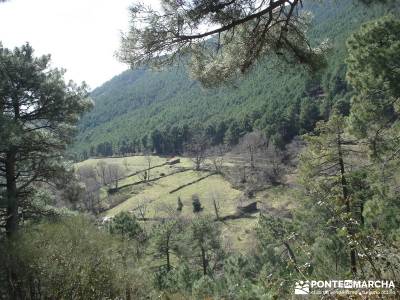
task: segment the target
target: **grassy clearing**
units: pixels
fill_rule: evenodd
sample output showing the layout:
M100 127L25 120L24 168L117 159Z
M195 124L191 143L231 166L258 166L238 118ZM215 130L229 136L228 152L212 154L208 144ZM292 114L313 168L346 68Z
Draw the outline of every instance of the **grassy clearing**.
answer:
M220 217L235 213L238 202L238 198L244 193L235 189L220 175L213 175L171 194L170 191L187 183L192 182L210 173L207 172L199 172L192 170L172 175L149 184L142 184L131 189L132 197L110 210L105 215L112 216L122 211L129 211L135 208L143 202L147 203L147 212L146 217L150 218L166 216L171 211L176 210L177 204L177 198L180 197L183 204L182 215L188 217L193 217L192 195L197 194L201 201L203 208L203 214L210 214L215 216L213 201L215 197L220 207ZM257 223L257 218L251 219L245 218L221 222L222 237L224 244L234 251L238 251L242 253L247 253L253 249L254 229ZM157 168L159 172L169 173L164 170L170 166ZM150 228L152 222L143 222L145 227Z
M186 187L172 194L169 192L180 186L194 181L208 174L207 172L198 171L188 171L163 178L155 182L140 185L132 188L131 193L135 193L135 189L140 191L136 194L133 194L131 198L110 210L105 215L112 216L122 211L129 211L135 208L143 202L147 203L148 217L163 217L168 211L175 210L177 206L177 198L180 197L183 204L182 214L185 216L193 216L191 196L196 193L200 198L202 204L204 213L214 214L213 197L217 200L220 206L220 212L221 216L231 214L235 212L237 204L237 198L241 195L241 191L235 190L219 175L213 175L192 185Z
M148 162L145 156L140 155L140 156L121 157L109 158L101 158L89 159L82 162L77 163L76 165L79 169L79 166L88 165L95 167L99 161L103 161L109 164L117 164L121 166L125 170L127 174L136 172L142 170L146 169L148 166ZM163 164L169 160L169 158L157 156L151 156L151 166ZM181 161L179 164L180 167L192 167L193 165L192 161L188 158L179 157Z
M100 158L92 158L84 161L77 164L78 167L84 165L90 165L94 167L96 166L96 165L99 161L103 161L109 164L117 164L125 168L124 161L127 161L128 169L128 170L133 172L137 170L143 169L147 166L147 162L145 156L131 156L129 157L118 157L112 158L114 157ZM166 162L166 158L161 157L157 156L152 156L152 164L160 164Z
M249 253L253 250L256 244L255 239L255 230L258 221L257 214L252 218L245 218L225 221L222 225L222 236L223 242L227 245L227 249L231 249L236 252L239 252L244 254Z
M276 209L281 209L292 210L298 206L298 204L296 200L296 196L297 190L293 188L289 188L283 185L281 186L272 187L264 191L262 191L256 194L256 200L268 207L272 207Z
M221 175L213 175L191 185L185 187L173 193L171 191L181 186L195 181L209 174L210 172L190 170L168 176L181 168L193 168L193 163L190 159L180 157L181 162L176 165L165 165L151 170L151 178L166 176L154 182L146 183L124 188L119 193L127 195L128 199L115 207L103 213L104 216L113 216L122 211L131 211L145 203L146 207L146 218L164 217L176 211L178 197L180 197L183 204L182 215L189 218L193 216L192 195L197 194L203 207L203 214L215 215L213 201L215 197L220 208L219 213L221 217L234 214L239 203L239 199L243 196L243 192L233 188ZM254 213L252 218L242 218L221 222L222 235L223 241L229 249L243 253L248 253L252 251L255 244L254 239L258 213ZM260 207L272 208L271 213L291 210L297 207L295 183L289 182L291 187L283 186L272 187L257 193L251 201L260 201ZM120 164L125 170L127 175L147 168L147 160L143 155L123 158L102 158L107 163L113 163ZM138 174L120 180L119 186L135 183L142 180ZM152 156L152 166L162 164L168 160L164 157ZM237 163L237 158L226 158L224 165L232 167ZM77 165L89 164L95 167L100 159L91 159ZM142 225L149 230L155 221L145 221ZM102 197L106 197L106 189L103 188Z
M160 177L162 174L167 175L172 173L176 171L178 167L173 166L165 165L150 170L150 179L157 177ZM127 185L128 184L132 184L139 181L144 180L141 178L141 174L137 174L137 175L127 177L119 181L119 186ZM140 169L138 170L142 170L144 169ZM131 171L128 173L132 173Z

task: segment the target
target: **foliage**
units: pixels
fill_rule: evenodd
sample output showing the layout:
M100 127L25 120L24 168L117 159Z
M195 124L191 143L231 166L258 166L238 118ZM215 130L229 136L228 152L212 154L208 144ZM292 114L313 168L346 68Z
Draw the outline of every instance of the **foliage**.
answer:
M188 233L189 246L191 250L190 254L190 258L201 265L203 275L206 275L218 268L223 258L223 250L221 246L220 234L220 230L218 223L214 223L211 217L207 216L198 216L192 220Z
M333 114L328 122L319 124L317 128L317 135L307 137L308 149L302 155L300 168L302 173L303 184L306 189L306 193L310 198L310 200L317 204L314 209L316 214L324 223L329 224L329 229L338 234L340 230L347 233L350 240L354 238L355 234L356 222L360 222L360 216L364 213L355 206L354 195L351 194L350 178L355 167L352 163L352 159L358 162L362 160L354 157L360 149L357 144L351 136L346 135L345 130L346 121L341 115ZM351 266L351 272L357 273L356 250L351 241L348 243L344 243L350 254L349 259ZM336 237L330 232L329 236Z
M397 15L399 7L398 3L392 2L385 5L373 4L366 7L354 1L324 1L320 3L304 2L305 9L313 14L312 25L307 32L312 44L317 44L325 39L329 39L332 49L327 57L328 64L324 72L310 76L299 68L292 65L287 68L274 59L262 59L246 77L234 84L212 89L202 89L199 83L188 78L185 66L174 66L155 72L144 67L124 72L93 91L91 95L95 102L95 107L90 113L86 114L80 123L80 129L74 151L79 152L81 159L90 156L135 153L143 150L142 137L149 136L147 146L152 148L159 154L173 154L182 153L182 145L186 144L199 124L213 146L225 142L235 144L241 136L255 128L263 131L268 139L282 147L296 135L308 131L318 120L327 119L335 102L340 101L348 104L350 100L350 88L345 80L346 66L344 62L346 55L345 40L352 31L358 28L359 24L390 12ZM97 145L107 143L112 152L96 151ZM151 136L155 137L157 147L152 146Z
M188 116L190 126L175 120L165 128L151 127L150 123L134 127L147 129L134 137L123 134L115 139L99 141L99 154L106 155L134 151L173 153L183 151L183 145L199 136L215 147L223 142L232 145L241 141L247 151L252 169L256 169L255 149L274 142L274 153L300 132L306 133L302 138L306 144L296 174L296 189L292 182L254 195L257 200L265 196L271 206L261 207L256 229L249 230L250 218L225 220L216 213L217 219L199 211L219 210L215 195L202 208L198 194L205 199L210 191L210 181L221 190L221 198L229 197L220 210L234 211L240 192L222 185L221 175L213 175L182 190L177 204L183 212L176 212L176 194L170 193L177 180L190 183L206 173L192 170L164 177L149 190L136 192L143 202L138 202L135 196L107 213L111 215L116 211L129 210L138 205L151 204L155 217L136 219L132 213L123 212L100 225L82 216L26 222L19 231L1 240L0 271L0 288L6 287L5 278L8 282L10 298L113 299L287 299L292 297L295 282L301 280L330 280L335 278L354 280L396 280L400 275L399 243L400 237L399 157L398 98L399 22L394 17L385 17L364 25L348 39L348 84L344 83L343 46L346 32L340 26L356 26L362 19L381 14L383 7L394 8L397 4L375 5L341 15L341 8L355 8L350 0L339 7L336 2L325 3L325 8L315 17L321 28L332 27L327 33L338 34L338 53L333 53L326 74L302 80L303 72L292 80L287 73L275 78L261 72L252 74L253 78L267 78L265 85L270 91L263 112L249 109L228 120L217 115L216 123L202 122L203 113ZM229 226L238 228L235 238L240 240L239 229L245 235L255 237L247 246L249 255L240 255L230 248L225 230ZM79 180L101 178L106 165L94 159L78 165ZM30 205L43 211L58 212L52 208L49 194L36 186ZM295 200L289 213L280 213L276 204L289 196ZM260 81L247 79L243 84L255 84L243 94L240 88L235 91L241 97L248 93L262 91ZM151 169L150 155L141 158L140 171ZM81 198L81 190L76 190L66 191L70 199ZM186 203L191 200L195 213L185 214L191 207ZM125 162L127 167L130 158L107 158ZM185 106L181 105L175 116L185 111ZM87 154L97 154L93 144ZM267 163L284 159L279 155ZM337 296L323 294L323 298L332 299ZM144 70L135 80L140 84ZM246 99L241 105L252 107ZM101 88L93 93L107 93ZM146 200L145 195L151 195L154 200ZM162 172L171 166L161 165ZM101 117L110 118L109 111ZM208 9L217 2L210 1ZM153 103L146 103L148 110ZM107 184L104 176L101 184ZM325 23L318 19L326 17Z
M129 239L134 239L138 241L142 242L146 239L145 234L143 230L140 225L136 219L135 215L128 212L121 212L115 216L112 221L109 227L110 232L114 234L118 234Z
M20 214L25 210L29 211L30 197L34 191L35 184L49 182L60 185L66 179L65 174L68 167L62 160L65 148L72 140L75 127L80 115L90 107L91 103L87 99L87 89L85 84L79 86L72 82L66 84L63 77L65 70L50 69L50 55L35 57L33 49L28 43L12 51L0 45L0 202L1 208L6 210L7 219L5 225L7 233L11 234L16 231L19 221Z
M203 209L202 205L201 204L199 196L195 194L196 195L192 195L192 201L193 211L194 213L198 213L202 211Z
M137 265L131 274L127 277L122 268L123 262L119 253L121 246L121 242L102 230L97 228L92 222L84 217L68 218L58 222L46 222L23 229L6 244L6 256L1 256L2 262L6 269L14 271L18 280L14 283L18 299L25 299L30 298L37 299L48 298L71 299L93 299L116 298L125 296L125 284L129 283L136 292L135 298L143 297L146 293L147 284L143 274L138 277L134 274L141 271Z
M293 282L301 279L308 275L310 266L307 262L307 256L298 249L303 250L304 245L295 230L294 225L282 218L265 216L261 215L258 223L257 232L258 243L261 259L265 261L260 272L259 279L261 284L265 289L270 290L270 294L279 298L284 298L292 293L292 286L283 284L285 282Z
M154 256L157 258L164 258L165 262L161 266L166 268L167 272L171 271L172 266L171 263L171 257L173 252L177 250L178 245L177 243L178 237L182 229L182 223L178 220L166 220L155 226L153 230L152 237L152 247L155 253Z
M208 276L205 275L198 280L194 282L192 295L193 295L195 299L205 299L210 296L214 294L215 288L215 283L213 279Z
M129 31L122 39L120 55L121 60L135 67L150 63L158 65L172 61L176 58L189 55L191 59L190 63L194 76L206 86L214 86L250 69L263 56L270 56L281 57L285 60L305 64L314 69L320 65L323 48L312 49L306 38L305 33L308 23L308 18L300 12L303 8L300 1L279 0L274 2L258 2L254 0L231 1L225 2L201 0L195 2L186 0L177 2L162 1L161 12L141 4L131 6L131 26ZM208 26L217 28L207 30Z
M382 161L387 160L397 152L399 125L399 106L400 90L399 86L400 74L399 68L400 56L400 22L392 16L389 16L363 25L360 30L352 35L347 42L349 50L347 80L356 88L357 94L352 98L351 119L352 130L358 137L368 139L371 147L371 153L374 158Z
M182 211L183 205L181 198L178 196L177 203L177 211L180 212Z

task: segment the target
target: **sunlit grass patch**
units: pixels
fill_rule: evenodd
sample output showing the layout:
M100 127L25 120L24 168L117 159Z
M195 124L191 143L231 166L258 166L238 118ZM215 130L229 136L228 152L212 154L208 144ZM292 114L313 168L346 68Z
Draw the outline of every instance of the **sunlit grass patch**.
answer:
M221 228L222 238L225 244L229 250L237 251L244 254L248 254L255 249L255 229L257 225L258 219L258 213L253 215L253 218L245 218L230 220L223 222Z
M182 214L186 216L193 216L192 195L197 194L202 204L204 213L214 214L213 196L218 204L221 216L232 214L236 211L237 199L241 192L232 188L228 182L224 180L222 176L218 175L213 175L173 193L169 193L178 187L197 180L209 174L208 172L196 171L191 170L159 179L158 181L142 184L138 187L132 187L132 192L137 188L141 188L140 192L114 208L106 212L107 215L111 216L116 214L121 211L131 211L141 204L146 202L148 217L161 217L169 211L176 209L178 196L180 197L183 204Z

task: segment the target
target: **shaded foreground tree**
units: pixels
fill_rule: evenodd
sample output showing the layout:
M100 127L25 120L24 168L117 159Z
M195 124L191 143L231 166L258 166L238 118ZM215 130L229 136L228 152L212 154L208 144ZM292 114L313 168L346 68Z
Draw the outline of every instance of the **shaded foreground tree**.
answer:
M356 136L367 140L370 146L372 158L381 163L383 168L392 160L399 156L399 129L400 69L400 21L392 16L388 16L365 24L347 40L349 55L347 60L348 66L347 79L357 92L352 100L351 115L350 119L352 131Z
M131 16L131 27L128 33L122 37L121 49L119 54L120 60L135 67L150 63L163 64L168 63L176 58L189 53L192 59L191 65L195 76L207 86L211 86L230 79L237 74L246 72L253 66L255 62L265 55L273 55L281 57L288 61L304 64L313 70L319 68L323 62L321 54L322 47L313 49L307 40L305 32L309 22L308 18L300 13L302 6L302 0L277 0L273 1L241 0L211 1L207 0L193 1L188 0L176 1L162 0L161 4L162 12L138 3L130 8Z
M357 154L361 153L360 148L355 141L345 133L345 118L337 114L333 114L328 122L319 122L316 131L319 136L306 136L305 138L308 143L308 149L302 153L300 168L302 176L302 182L309 197L319 204L317 207L323 207L316 215L323 216L332 223L331 227L336 227L337 231L342 230L346 232L349 240L348 244L349 252L350 271L355 277L358 268L357 257L357 250L354 241L356 233L356 223L363 212L354 207L355 197L351 193L351 189L349 183L350 171L352 167L351 159L355 158Z
M34 191L36 183L44 183L54 182L65 169L62 159L66 145L71 142L74 131L74 126L78 120L80 114L87 110L91 105L87 98L88 94L86 84L78 86L71 81L66 85L63 78L64 70L50 69L50 55L35 57L31 46L27 44L12 51L0 45L0 190L0 200L5 229L10 237L17 229L21 214L28 217L31 206L30 197Z
M381 113L381 108L386 107L395 93L396 82L391 80L396 76L396 53L395 49L398 45L398 21L385 18L365 25L349 39L348 80L356 89L349 119L341 115L335 108L328 121L318 123L314 135L309 135L304 138L307 145L300 158L299 178L304 190L299 194L301 202L291 221L260 218L263 236L259 237L263 251L268 257L266 267L266 288L271 291L279 287L276 292L280 299L288 297L279 295L282 291L279 281L288 276L293 276L291 280L307 280L311 278L329 278L333 276L361 280L388 280L399 277L398 223L399 203L397 175L399 159L391 145L390 141L398 135L397 118L385 119L387 115ZM287 250L293 259L288 267L282 262L271 268L268 264L275 262L274 253L276 246L270 242L276 240L275 232L279 233L279 237L287 237L291 251ZM376 125L385 124L384 132L389 134L383 139L378 139L381 145L385 142L386 146L376 148L374 129L380 128ZM388 115L396 116L395 109L387 109ZM275 269L276 279L269 276L271 269ZM393 73L384 72L391 68ZM382 162L379 157L385 158Z

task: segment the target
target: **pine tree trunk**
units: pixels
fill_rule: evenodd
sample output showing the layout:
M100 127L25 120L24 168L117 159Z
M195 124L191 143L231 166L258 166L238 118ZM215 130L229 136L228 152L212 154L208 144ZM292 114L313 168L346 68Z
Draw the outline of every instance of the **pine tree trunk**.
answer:
M207 275L207 262L204 248L202 246L201 249L202 262L203 270L203 274L204 276Z
M18 227L18 201L17 196L16 173L16 152L12 150L6 154L6 184L7 208L6 233L9 238L17 231ZM17 278L16 274L14 270L10 269L8 272L8 282L9 296L13 299L18 299L18 293Z
M6 230L7 236L11 237L10 236L17 231L18 225L18 202L17 195L16 172L16 155L15 151L9 151L6 156L6 184L7 206L7 213Z
M126 298L126 300L131 300L131 292L129 287L128 284L127 284L125 292Z
M350 199L347 187L347 181L345 175L345 170L343 158L342 147L342 142L340 133L339 132L337 141L338 151L338 157L340 169L341 176L341 180L342 192L346 207L346 211L349 215L351 212ZM355 248L352 244L350 247L350 266L352 274L355 275L357 274L356 255L356 250ZM354 231L351 225L349 229L349 234L354 237Z
M169 248L169 244L167 241L166 248L166 255L167 271L169 272L171 268L170 261L170 253Z

